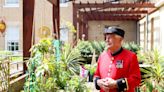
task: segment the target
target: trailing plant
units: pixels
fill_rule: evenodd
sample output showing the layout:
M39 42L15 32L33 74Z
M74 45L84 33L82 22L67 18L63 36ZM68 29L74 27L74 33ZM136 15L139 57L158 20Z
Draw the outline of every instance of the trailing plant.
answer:
M79 61L82 60L80 52L76 47L74 48L70 47L72 46L68 44L66 44L62 47L61 56L61 60L57 62L55 57L55 49L52 44L52 39L42 39L38 44L34 45L31 49L31 57L29 61L27 62L28 70L27 72L28 76L26 79L25 85L24 88L24 92L57 92L61 90L62 90L65 92L85 92L89 90L86 86L85 84L85 80L79 77L78 74L79 70L78 69L80 65Z

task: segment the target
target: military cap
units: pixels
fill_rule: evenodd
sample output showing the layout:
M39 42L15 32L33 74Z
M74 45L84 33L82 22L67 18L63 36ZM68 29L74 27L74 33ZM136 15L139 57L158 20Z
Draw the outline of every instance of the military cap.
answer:
M104 34L108 34L113 33L118 35L124 38L125 31L122 29L114 27L107 27L109 28L105 28L104 33Z

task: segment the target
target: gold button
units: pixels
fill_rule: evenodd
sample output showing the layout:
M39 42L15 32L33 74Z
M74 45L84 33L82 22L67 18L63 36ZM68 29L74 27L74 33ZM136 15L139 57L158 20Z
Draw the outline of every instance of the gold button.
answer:
M111 60L114 60L114 57L112 57Z

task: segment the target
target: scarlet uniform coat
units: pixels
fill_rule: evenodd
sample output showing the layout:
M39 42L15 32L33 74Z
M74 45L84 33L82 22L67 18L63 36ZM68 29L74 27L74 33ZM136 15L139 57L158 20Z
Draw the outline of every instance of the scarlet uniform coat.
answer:
M115 80L117 80L123 78L127 79L127 85L126 85L128 89L126 92L134 92L136 86L138 86L140 84L141 78L139 67L138 61L135 53L132 52L128 50L124 49L123 48L120 52L115 55L112 56L110 52L111 51L105 51L100 55L98 60L98 64L94 77L99 77L100 79L104 78L109 77ZM118 67L118 61L121 61L123 66L122 67ZM117 89L111 89L110 92L116 92L119 90ZM100 91L100 92L104 92L101 88Z

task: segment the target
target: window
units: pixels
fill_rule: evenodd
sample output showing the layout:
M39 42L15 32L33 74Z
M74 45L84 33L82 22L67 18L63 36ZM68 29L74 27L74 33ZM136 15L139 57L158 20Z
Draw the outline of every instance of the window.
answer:
M5 7L19 7L19 0L5 0Z
M60 0L60 3L65 3L69 0Z
M60 0L60 7L67 7L68 6L68 2L67 4L68 0Z
M5 39L6 39L5 42L5 46L6 50L12 51L16 51L21 50L19 48L20 44L19 46L20 37L19 26L9 25L6 30Z
M19 50L19 46L18 41L8 41L7 44L7 50L12 51L18 51Z

